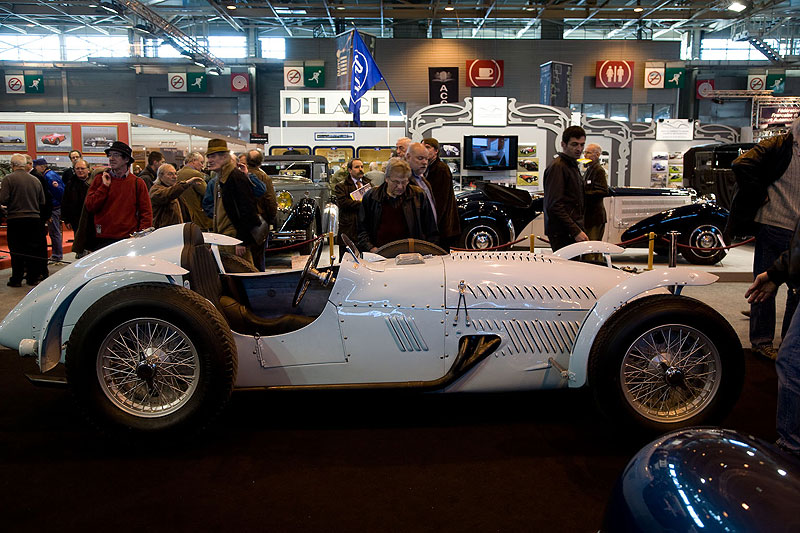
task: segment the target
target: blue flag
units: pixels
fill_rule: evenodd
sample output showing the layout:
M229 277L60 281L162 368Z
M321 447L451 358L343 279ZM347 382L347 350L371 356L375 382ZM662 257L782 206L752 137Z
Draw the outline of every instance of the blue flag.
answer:
M356 124L360 126L360 99L366 92L382 80L383 76L378 68L367 47L361 38L357 30L353 30L351 86L350 102L348 109L353 115L353 119Z

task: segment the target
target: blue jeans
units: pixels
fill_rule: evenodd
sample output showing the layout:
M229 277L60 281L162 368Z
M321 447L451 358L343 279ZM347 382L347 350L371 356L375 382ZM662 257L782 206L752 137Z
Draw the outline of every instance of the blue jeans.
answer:
M780 348L776 362L776 368L778 379L778 395L776 423L779 437L778 444L800 454L800 313L795 312Z
M793 231L769 225L762 225L757 234L754 256L753 271L754 277L766 271L783 252L789 248ZM774 295L763 302L751 305L750 328L749 336L752 346L772 345L775 332L776 312ZM795 286L788 284L789 289L781 332L781 337L785 336L794 312L798 305L799 298Z
M48 224L48 230L52 248L51 258L59 260L63 259L62 231L61 212L61 207L53 207L51 218Z

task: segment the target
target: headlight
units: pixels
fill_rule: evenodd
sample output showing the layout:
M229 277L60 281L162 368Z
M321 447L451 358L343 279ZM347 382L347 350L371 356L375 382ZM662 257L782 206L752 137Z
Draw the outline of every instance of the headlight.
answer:
M286 191L282 191L277 194L277 206L281 211L288 212L292 207L293 203L293 199L290 192Z

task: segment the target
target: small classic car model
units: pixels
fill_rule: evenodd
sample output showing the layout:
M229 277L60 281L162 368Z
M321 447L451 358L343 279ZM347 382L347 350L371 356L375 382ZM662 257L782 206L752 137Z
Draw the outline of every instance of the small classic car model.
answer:
M169 226L112 244L72 263L35 287L0 324L0 344L17 348L22 356L35 356L44 374L63 362L68 386L89 418L103 427L151 432L204 426L222 409L234 388L319 389L391 388L449 392L475 392L590 387L599 406L614 420L660 431L716 420L734 406L743 382L743 352L735 332L720 314L701 302L679 295L682 286L711 284L717 277L704 272L665 269L634 275L612 267L570 261L576 254L613 252L618 248L603 242L577 243L552 255L509 252L473 252L444 255L401 254L391 260L375 254L359 254L347 238L348 252L340 265L319 267L322 240L317 240L303 271L233 274L224 271L217 247L239 241L186 224Z
M0 135L0 143L15 144L20 144L24 142L22 138L18 136L10 135Z
M95 137L89 138L84 141L84 146L97 147L111 147L115 141L113 139L109 139L101 136L102 137Z
M327 159L323 156L313 155L279 155L281 156L266 156L260 168L271 177L278 203L277 230L270 235L271 246L284 246L309 240L321 234L331 232L336 233L338 228L338 208L331 197L330 180L330 172ZM308 243L303 248L302 253L309 254L312 244Z
M52 133L54 134L45 135L40 138L41 143L43 144L58 145L66 140L66 135L58 133Z
M664 435L642 448L628 464L614 490L607 507L602 532L705 531L723 532L800 531L800 516L797 512L797 501L800 494L800 462L766 442L731 430L708 428L687 428Z

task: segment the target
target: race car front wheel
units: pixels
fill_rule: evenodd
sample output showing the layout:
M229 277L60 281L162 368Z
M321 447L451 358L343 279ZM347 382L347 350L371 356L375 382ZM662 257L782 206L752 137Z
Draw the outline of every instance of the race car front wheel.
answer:
M589 360L589 383L599 407L612 420L662 432L688 426L718 421L732 408L741 390L744 372L743 352L736 333L720 314L698 300L670 295L658 295L640 299L626 305L609 319L597 335Z
M163 284L141 284L121 288L101 298L87 310L77 323L67 344L66 367L68 383L79 404L93 422L105 429L126 429L148 432L162 431L179 432L205 427L221 410L230 396L237 369L236 349L230 330L221 315L208 300L185 288Z

